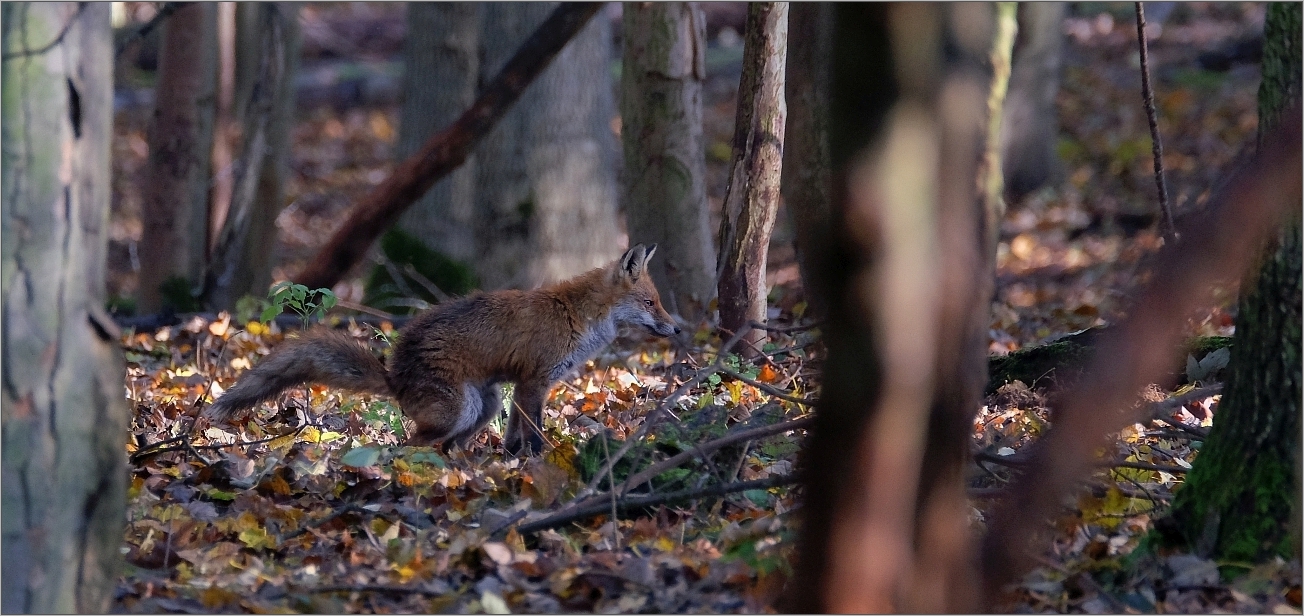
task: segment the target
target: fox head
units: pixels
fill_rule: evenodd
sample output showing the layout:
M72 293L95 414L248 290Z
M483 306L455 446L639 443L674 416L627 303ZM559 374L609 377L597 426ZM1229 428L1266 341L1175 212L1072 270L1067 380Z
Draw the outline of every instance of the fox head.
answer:
M612 272L613 282L620 291L620 297L611 315L617 323L641 326L657 336L666 337L679 333L680 329L663 307L657 290L647 270L647 265L658 245L652 244L646 247L642 244L636 244L625 252L614 265Z

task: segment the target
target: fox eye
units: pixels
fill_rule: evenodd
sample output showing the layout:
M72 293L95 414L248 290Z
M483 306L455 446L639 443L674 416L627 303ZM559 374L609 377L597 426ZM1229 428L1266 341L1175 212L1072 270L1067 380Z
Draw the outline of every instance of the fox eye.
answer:
M649 307L653 307L654 305L654 301L650 299L648 299L644 301L645 305Z

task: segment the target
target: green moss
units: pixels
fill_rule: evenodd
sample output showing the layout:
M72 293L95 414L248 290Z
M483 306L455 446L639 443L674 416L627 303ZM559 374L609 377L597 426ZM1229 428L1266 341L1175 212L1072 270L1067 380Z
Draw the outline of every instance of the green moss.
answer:
M388 268L380 264L373 267L366 281L364 304L392 312L411 312L413 308L393 305L392 300L405 297L410 299L414 296L430 304L436 304L440 301L426 287L405 272L405 266L411 264L418 273L448 295L456 296L463 295L478 287L479 281L470 267L426 246L419 238L398 229L391 229L381 239L381 252L394 266L402 278L402 286L395 281Z
M1085 365L1103 328L1094 328L1075 333L1048 344L1030 347L1002 356L994 356L989 359L989 380L985 393L991 394L1004 384L1018 380L1035 388L1065 385L1080 376ZM1186 341L1181 355L1174 358L1173 374L1183 375L1186 355L1193 355L1198 361L1211 352L1231 345L1232 337L1213 336L1192 338Z

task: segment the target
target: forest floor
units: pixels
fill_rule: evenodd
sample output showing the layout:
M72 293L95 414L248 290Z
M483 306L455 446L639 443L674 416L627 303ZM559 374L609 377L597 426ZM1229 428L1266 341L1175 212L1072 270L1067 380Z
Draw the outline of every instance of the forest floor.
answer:
M812 409L801 400L818 398L821 354L817 330L774 336L769 361L758 367L719 357L721 342L704 323L687 343L622 341L553 392L543 419L550 453L526 460L503 456L495 426L466 450L444 455L399 445L410 425L387 400L311 387L231 431L205 426L192 436L188 419L202 397L227 386L281 340L286 332L222 317L124 336L133 421L132 478L124 550L128 563L114 606L124 612L299 611L352 612L479 611L770 612L790 569L798 492L787 487L803 429L796 427L721 447L638 485L658 495L725 484L747 488L728 495L628 507L613 519L611 511L549 522L549 514L573 506L587 485L601 492L630 476L633 463L675 454L735 432L799 421ZM1161 241L1154 230L1128 224L1156 206L1147 126L1141 102L1131 4L1085 4L1069 22L1065 71L1059 96L1061 173L1054 184L1011 206L1002 228L990 350L1000 354L1120 318ZM1185 404L1154 407L1166 419L1129 427L1101 457L1105 466L1057 521L1040 567L1010 589L1006 609L1019 612L1300 612L1299 562L1223 563L1177 553L1137 564L1126 558L1171 501L1217 409L1216 372L1197 366L1188 386L1148 394L1150 404L1184 394ZM1207 54L1262 32L1263 5L1194 3L1176 8L1149 45L1171 194L1179 214L1200 206L1254 142L1258 60L1211 65ZM277 280L302 268L349 207L390 173L399 119L397 103L382 96L366 105L304 105L296 126L286 209L278 220ZM989 397L974 423L973 448L980 462L971 469L975 525L981 527L991 491L1008 481L1022 447L1049 426L1043 393L1012 385ZM391 3L305 7L304 67L328 67L332 56L389 67L402 49L402 9ZM149 108L125 103L117 113L109 287L117 297L134 294L142 173ZM713 208L722 200L738 78L730 59L742 55L721 18L710 29L716 67L707 86L708 165ZM784 213L770 254L773 312L788 321L802 296ZM1236 288L1220 289L1222 304L1187 325L1190 334L1230 335ZM596 472L623 442L666 411L676 418L650 429L653 446L635 448L605 479ZM348 328L384 350L391 327L354 324ZM336 290L346 299L362 300L359 275ZM551 523L531 532L495 532L517 518L521 524ZM677 388L696 376L702 381L676 396Z

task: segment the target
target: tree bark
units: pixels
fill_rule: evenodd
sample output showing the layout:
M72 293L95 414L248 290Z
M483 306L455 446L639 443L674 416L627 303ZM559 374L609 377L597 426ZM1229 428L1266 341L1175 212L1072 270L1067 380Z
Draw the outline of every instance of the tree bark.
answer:
M658 243L662 257L651 264L649 270L669 310L692 322L700 320L713 293L715 265L706 195L705 154L702 130L702 90L705 79L705 17L697 2L671 2L663 3L631 3L624 6L621 122L625 161L623 200L631 243Z
M1002 144L1005 190L1011 201L1016 201L1051 181L1058 170L1058 156L1055 148L1059 129L1055 99L1058 92L1062 62L1064 38L1063 25L1068 2L1023 2L1018 9L1018 42L1014 51L1008 96L1003 113Z
M1255 562L1274 554L1289 558L1299 556L1299 517L1301 378L1301 227L1297 202L1292 215L1265 248L1257 275L1243 281L1227 378L1215 422L1183 489L1177 493L1170 523L1163 525L1170 538L1201 554L1219 559ZM1263 74L1259 95L1260 139L1278 128L1284 114L1298 115L1301 84L1301 7L1297 4L1271 4L1265 20Z
M273 100L267 125L267 148L259 170L253 208L248 233L236 272L236 280L241 281L229 291L230 302L213 308L232 309L236 299L248 294L263 298L272 282L272 266L277 233L276 220L285 206L285 185L292 145L291 136L295 120L295 78L298 68L301 43L297 2L278 2L274 4L248 3L241 6L242 11L255 8L261 11L275 10L280 12L283 50L275 74Z
M0 301L3 305L2 462L0 466L3 516L2 607L5 612L108 612L117 578L124 520L127 471L123 451L129 415L123 392L124 366L115 327L102 308L105 290L104 269L110 194L109 160L112 131L112 38L108 3L6 3L0 8L3 31L3 100L0 151L3 187Z
M743 72L740 81L731 166L719 236L718 295L721 328L732 333L751 320L765 322L767 315L766 269L769 243L779 203L783 140L787 112L784 90L787 49L788 3L749 3L744 46ZM764 330L753 329L739 342L740 353L746 357L756 356L765 338Z
M450 125L475 102L480 75L479 45L483 7L480 3L456 2L409 3L407 18L408 26L404 52L405 66L400 127L396 154L400 160L417 152L430 137ZM428 247L456 260L470 264L477 254L474 231L475 181L475 157L472 153L460 167L438 182L401 215L397 227L420 240Z
M154 121L149 137L149 166L142 207L143 224L138 309L144 313L157 313L166 302L178 311L194 310L193 299L175 296L200 284L207 253L208 200L216 89L216 5L211 3L184 4L165 22ZM160 289L167 281L174 281L165 295Z
M454 124L427 140L420 151L402 162L388 178L353 209L348 218L295 280L310 287L331 287L360 260L377 237L397 219L404 209L447 173L457 168L471 151L498 123L536 77L599 10L601 3L563 3L520 47L512 58L483 89L473 106L462 114ZM589 232L585 225L578 225L571 228Z
M563 279L609 262L619 254L617 220L616 147L610 124L615 114L610 77L611 33L609 19L594 19L581 30L479 146L477 161L477 237L480 253L475 265L484 288L530 288L546 282ZM495 74L520 43L553 10L553 3L511 3L485 4L483 64L487 74Z
M241 4L237 9L238 40L245 42L237 61L236 79L237 114L244 126L241 158L234 165L235 182L230 206L215 243L203 295L208 306L228 310L246 293L262 297L270 283L272 248L276 236L275 220L283 206L283 184L293 118L293 78L297 66L298 32L297 6L292 3Z
M825 313L815 281L822 268L815 260L820 243L827 241L829 232L832 183L828 130L830 67L832 53L834 5L826 2L803 2L790 5L789 36L785 94L788 107L782 166L782 193L785 205L797 231L795 246L809 312L819 318Z

